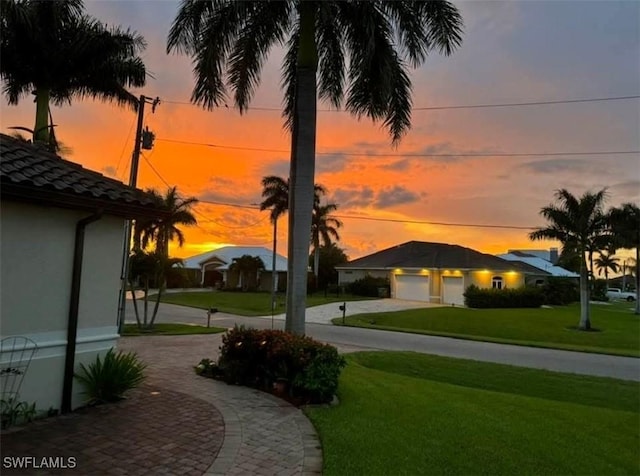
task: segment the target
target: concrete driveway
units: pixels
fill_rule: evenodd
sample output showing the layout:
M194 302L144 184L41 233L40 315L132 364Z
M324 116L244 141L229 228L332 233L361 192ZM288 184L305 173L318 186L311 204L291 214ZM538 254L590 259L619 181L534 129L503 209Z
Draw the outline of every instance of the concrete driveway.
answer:
M434 307L442 307L438 304L433 304L417 301L411 301L391 299L381 299L377 300L346 301L346 316L370 313L402 311L400 310ZM342 303L336 302L307 308L306 313L306 322L314 324L331 324L332 319L338 317L342 317L342 312L339 308ZM277 314L273 318L279 320L285 320L285 314ZM267 316L258 316L264 319L271 319L271 315Z

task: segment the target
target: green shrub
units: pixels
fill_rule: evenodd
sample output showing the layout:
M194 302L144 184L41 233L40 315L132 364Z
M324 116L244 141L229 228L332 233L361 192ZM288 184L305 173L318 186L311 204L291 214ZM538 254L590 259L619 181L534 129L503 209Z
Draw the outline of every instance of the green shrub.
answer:
M249 386L266 390L271 389L276 381L286 380L290 385L289 390L290 396L311 403L320 403L330 401L337 388L340 370L346 363L334 347L319 342L307 336L300 336L277 330L265 330L249 329L237 326L224 335L217 367L222 379L229 383Z
M386 289L385 295L390 296L390 284L388 278L376 277L368 275L367 276L346 285L347 292L355 295L369 297L379 297L380 293L379 289L382 288Z
M474 285L470 285L466 290L464 294L466 306L472 308L536 308L541 306L544 301L544 297L540 288L528 286L519 288L493 289L495 288L480 288Z
M544 304L551 305L567 305L579 301L579 285L577 280L573 278L557 277L548 277L546 283L541 288L544 299Z
M123 398L125 392L140 385L144 378L145 364L139 361L135 353L114 352L113 347L105 355L103 361L98 354L95 362L88 365L80 364L81 371L75 374L75 378L79 380L85 387L85 393L88 398L88 403L93 404L118 401Z
M0 399L0 427L3 429L7 429L13 426L31 422L35 418L37 411L36 413L35 403L30 404L25 401L19 401L17 396Z
M591 286L592 284L590 299L594 301L605 302L609 301L607 294L606 296L607 288L607 284L605 280L601 279L593 280Z

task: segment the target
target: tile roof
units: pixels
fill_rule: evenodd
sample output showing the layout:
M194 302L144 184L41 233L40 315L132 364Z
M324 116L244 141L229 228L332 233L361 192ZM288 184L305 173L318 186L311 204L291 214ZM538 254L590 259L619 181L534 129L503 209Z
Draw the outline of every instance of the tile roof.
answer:
M411 241L356 259L338 268L371 269L394 268L457 269L480 269L503 270L507 271L516 268L524 272L529 272L530 270L489 254L485 254L472 249L460 246L441 243Z
M94 210L99 207L106 213L124 217L147 216L157 216L162 214L152 195L69 161L63 159L47 150L42 146L23 141L4 134L0 134L0 178L2 198L12 200L51 205L68 208Z

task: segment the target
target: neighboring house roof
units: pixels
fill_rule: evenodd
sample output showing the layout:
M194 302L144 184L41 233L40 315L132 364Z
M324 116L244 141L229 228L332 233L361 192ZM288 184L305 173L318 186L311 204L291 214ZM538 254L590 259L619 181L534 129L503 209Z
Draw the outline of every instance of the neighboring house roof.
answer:
M558 266L554 265L550 262L544 259L521 252L513 252L509 253L503 254L497 256L508 261L523 263L538 270L545 272L551 276L560 277L564 277L579 278L579 275L575 273Z
M528 272L524 267L516 266L509 262L492 255L479 252L475 250L457 245L416 241L410 241L360 258L335 268L338 269L369 269L402 268L449 269L463 269L518 270L524 272Z
M223 271L228 270L234 258L239 258L244 255L259 257L265 265L265 271L272 271L272 251L266 248L261 247L226 246L188 258L184 259L183 263L184 268L189 268L200 269L202 264L216 257L222 264L214 269ZM276 271L287 271L287 259L276 253Z
M35 145L0 133L0 190L2 199L67 208L92 211L100 209L107 214L129 218L164 215L164 213L155 201L152 195L69 161L63 159L39 145Z

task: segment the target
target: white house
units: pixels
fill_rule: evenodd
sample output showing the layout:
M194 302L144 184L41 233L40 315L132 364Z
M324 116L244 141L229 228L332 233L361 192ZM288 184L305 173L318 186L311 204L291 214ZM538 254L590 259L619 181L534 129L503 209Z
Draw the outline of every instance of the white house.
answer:
M225 287L239 285L238 276L232 275L229 269L234 259L247 255L260 258L264 266L257 279L258 289L266 291L271 290L271 285L273 266L273 251L263 247L241 246L225 246L183 260L183 266L187 269L197 270L202 286L215 286L224 283ZM287 259L277 253L275 257L276 281L276 289L283 289L286 285Z
M118 338L117 317L118 298L121 281L121 268L125 219L163 216L150 195L61 158L41 147L0 134L1 257L0 280L1 337L24 336L36 343L37 350L24 377L18 400L35 403L38 410L57 409L67 412L83 403L80 386L72 377L81 362L87 364L116 344ZM15 355L5 346L0 357L0 368L5 370Z
M541 250L509 250L508 253L497 255L500 258L513 262L521 262L538 269L553 277L579 278L579 274L573 272L556 265L558 256L557 249L553 248L549 251ZM544 277L538 277L537 281L544 281ZM549 260L544 258L549 256Z

